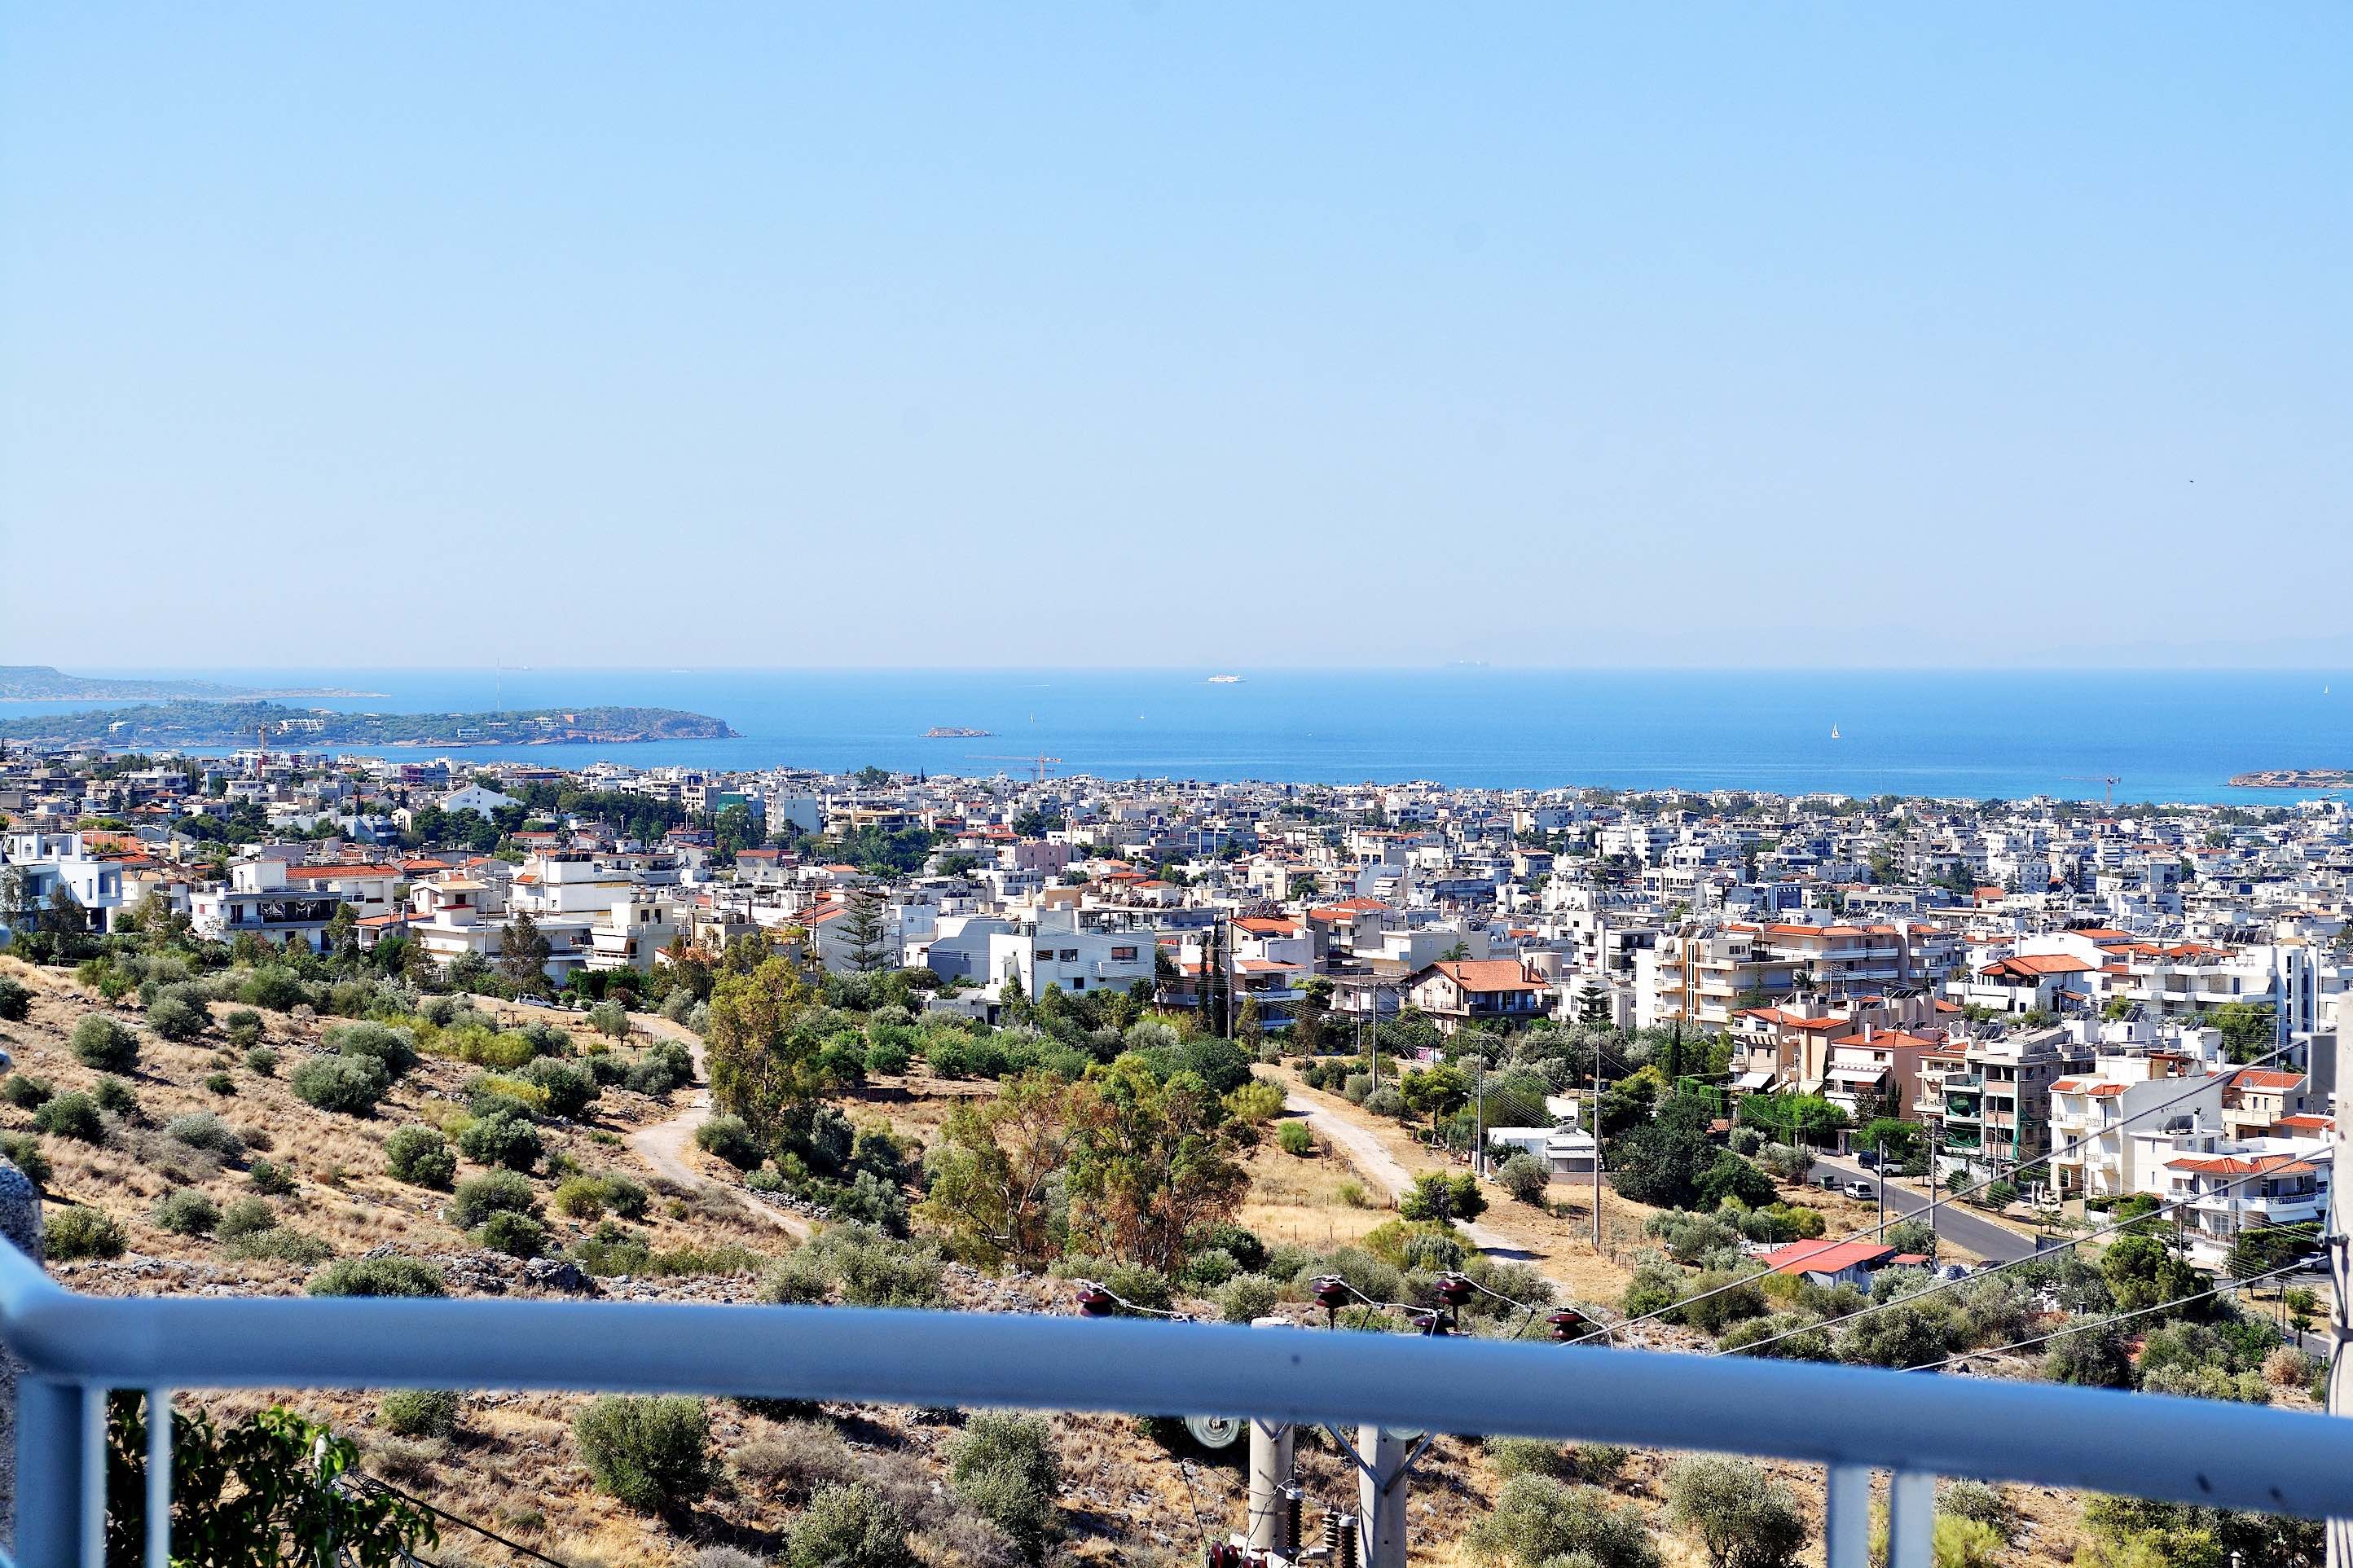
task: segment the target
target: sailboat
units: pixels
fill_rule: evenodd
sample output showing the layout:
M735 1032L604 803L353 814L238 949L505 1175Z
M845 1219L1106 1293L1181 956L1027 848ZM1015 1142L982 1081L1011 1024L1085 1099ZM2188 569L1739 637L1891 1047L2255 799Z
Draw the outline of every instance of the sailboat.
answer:
M1834 722L1831 734L1831 738L1834 741L1839 740L1841 737L1838 725Z

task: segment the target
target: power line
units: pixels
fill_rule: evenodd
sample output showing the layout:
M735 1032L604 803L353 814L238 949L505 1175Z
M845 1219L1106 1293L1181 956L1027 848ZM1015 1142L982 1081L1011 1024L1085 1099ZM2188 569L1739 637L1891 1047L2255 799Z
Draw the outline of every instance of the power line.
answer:
M1941 1280L1920 1290L1883 1302L1875 1302L1840 1316L1794 1329L1732 1350L1716 1349L1709 1352L1713 1356L1744 1353L1762 1349L1802 1332L1832 1328L1905 1302L1916 1301L1962 1284L1982 1280L2072 1248L2098 1237L2274 1173L2261 1169L2232 1179L2214 1191L2159 1204L2155 1209L2123 1219L2016 1259L1955 1279ZM1746 1283L1755 1277L1746 1277L1738 1283Z
M2103 1129L2101 1134L2088 1135L2011 1168L2011 1176L2083 1147L2106 1132L2116 1130L2202 1093L2210 1087L2209 1079L2220 1080L2211 1087L2221 1087L2239 1075L2297 1049L2293 1044L2232 1068L2228 1073L2208 1075L2189 1090L2123 1118L2114 1129ZM1683 1308L1736 1289L1749 1282L1745 1277L1677 1300L1641 1315L1626 1319L1615 1327L1627 1328L1671 1315ZM1943 1202L1957 1202L2008 1178L1997 1177L1952 1192ZM1834 1241L1823 1242L1823 1249L1862 1238L1878 1228L1876 1221ZM1608 1333L1608 1325L1570 1342L1577 1345ZM1936 1177L1932 1167L1927 1177L1932 1184ZM1883 1173L1879 1178L1883 1188L1887 1177ZM1930 1196L1931 1209L1938 1200Z
M1943 1359L1901 1369L1906 1372L1933 1371L1973 1356L1993 1356L2029 1348L2051 1341L2129 1321L2244 1288L2284 1275L2302 1271L2304 1264L2293 1264L2243 1279L2227 1280L2210 1289L2151 1306L2087 1322L2076 1323L2040 1336L2007 1344L1957 1352Z

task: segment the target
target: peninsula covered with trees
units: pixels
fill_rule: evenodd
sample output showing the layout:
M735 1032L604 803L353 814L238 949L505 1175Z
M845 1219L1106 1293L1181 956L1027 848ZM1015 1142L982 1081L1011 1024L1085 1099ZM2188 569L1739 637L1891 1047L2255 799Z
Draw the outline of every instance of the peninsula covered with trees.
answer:
M334 712L259 701L174 700L112 710L29 717L0 722L0 739L50 744L105 744L114 746L222 746L250 742L261 730L290 745L463 747L586 742L607 743L730 738L737 733L721 719L665 708L604 706L469 713L394 714Z

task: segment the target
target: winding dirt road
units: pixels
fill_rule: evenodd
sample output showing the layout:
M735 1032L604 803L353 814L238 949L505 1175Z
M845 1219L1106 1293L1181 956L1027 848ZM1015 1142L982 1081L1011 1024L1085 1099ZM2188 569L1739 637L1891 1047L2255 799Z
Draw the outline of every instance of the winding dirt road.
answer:
M690 1189L700 1189L709 1184L687 1163L683 1154L698 1130L711 1119L712 1108L703 1042L692 1031L656 1014L631 1014L632 1025L649 1034L684 1045L692 1058L697 1082L684 1093L681 1110L670 1119L638 1130L628 1136L628 1146L658 1175ZM768 1203L747 1192L732 1187L723 1189L756 1216L797 1238L806 1239L815 1229L810 1221Z
M1293 1089L1285 1108L1306 1122L1314 1131L1337 1148L1360 1173L1387 1188L1392 1195L1401 1195L1413 1185L1414 1176L1367 1128ZM1457 1222L1471 1242L1483 1253L1517 1261L1532 1261L1536 1257L1529 1249L1475 1220Z

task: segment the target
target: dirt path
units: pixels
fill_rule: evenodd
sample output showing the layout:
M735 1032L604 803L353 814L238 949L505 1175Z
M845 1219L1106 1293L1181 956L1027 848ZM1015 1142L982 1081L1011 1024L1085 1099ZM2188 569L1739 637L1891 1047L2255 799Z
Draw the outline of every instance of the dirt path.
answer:
M702 1188L707 1182L686 1163L685 1152L699 1129L711 1119L712 1108L703 1042L695 1033L658 1015L631 1014L631 1023L647 1033L684 1045L692 1058L697 1082L684 1093L682 1108L675 1117L635 1131L627 1140L631 1150L659 1175L687 1188ZM815 1230L810 1221L732 1186L725 1190L756 1216L799 1239L806 1239Z
M628 1147L658 1176L691 1190L712 1184L688 1163L685 1153L698 1130L711 1119L712 1108L703 1042L694 1032L657 1014L631 1013L628 1016L635 1030L685 1046L692 1059L696 1082L680 1097L681 1110L670 1119L634 1131L627 1137ZM812 1222L731 1185L724 1190L758 1218L802 1240L814 1233ZM501 1007L543 1011L522 1003L501 1002Z
M1333 1108L1314 1102L1293 1088L1288 1107L1307 1121L1312 1130L1341 1150L1351 1163L1370 1179L1379 1183L1394 1196L1400 1196L1412 1186L1416 1173L1396 1158L1369 1128L1364 1127ZM1537 1255L1492 1227L1474 1221L1457 1221L1467 1237L1481 1251L1519 1261L1532 1261Z

